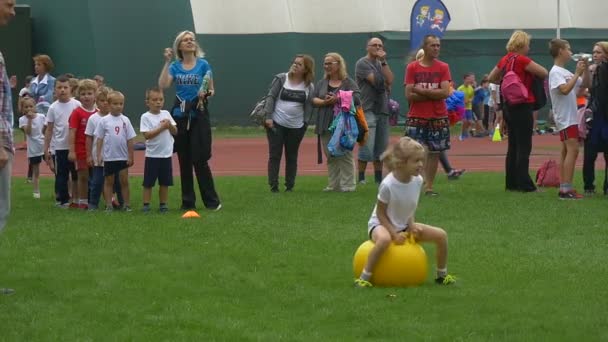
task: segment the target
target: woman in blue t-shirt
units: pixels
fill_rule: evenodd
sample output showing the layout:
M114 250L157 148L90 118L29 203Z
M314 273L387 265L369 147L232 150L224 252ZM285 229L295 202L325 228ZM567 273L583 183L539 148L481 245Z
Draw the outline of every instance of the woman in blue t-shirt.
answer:
M207 104L208 98L214 95L214 84L210 65L204 58L203 52L195 39L195 34L190 31L183 31L176 36L172 49L167 47L164 52L165 62L159 78L159 85L163 90L174 84L176 93L175 101L171 113L177 124L178 131L174 144L174 150L178 155L182 193L182 210L188 210L195 209L196 196L194 190L192 167L196 175L202 199L206 208L218 211L221 207L220 201L215 189L212 175L208 162L211 157L211 128ZM175 55L175 61L171 61Z

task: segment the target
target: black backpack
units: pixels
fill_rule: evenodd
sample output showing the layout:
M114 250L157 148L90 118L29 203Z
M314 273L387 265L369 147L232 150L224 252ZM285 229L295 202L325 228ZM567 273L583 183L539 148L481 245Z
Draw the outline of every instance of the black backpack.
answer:
M535 99L533 106L534 111L538 110L544 107L547 103L547 95L545 91L544 84L544 80L543 80L536 76L532 75L532 79L531 90L534 95Z

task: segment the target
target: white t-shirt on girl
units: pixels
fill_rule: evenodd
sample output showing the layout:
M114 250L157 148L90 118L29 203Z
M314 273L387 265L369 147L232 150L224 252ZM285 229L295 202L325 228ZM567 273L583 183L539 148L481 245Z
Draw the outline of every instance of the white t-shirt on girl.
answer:
M31 130L30 134L26 136L27 146L27 154L28 158L40 156L44 155L44 135L41 133L45 125L45 115L38 113L32 120L31 126ZM28 118L24 115L19 118L19 128L24 129L28 124Z
M384 179L379 186L377 199L387 205L387 215L390 221L398 232L407 229L408 220L415 214L423 182L422 176L415 176L407 183L403 183L396 179L391 171ZM377 204L372 213L368 223L368 234L375 227L381 224L377 216Z

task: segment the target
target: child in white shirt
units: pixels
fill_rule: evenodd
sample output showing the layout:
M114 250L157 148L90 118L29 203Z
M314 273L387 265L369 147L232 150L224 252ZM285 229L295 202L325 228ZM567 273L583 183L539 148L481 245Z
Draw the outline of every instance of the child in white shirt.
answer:
M32 168L33 197L36 199L40 199L39 182L39 168L44 152L44 138L43 133L45 125L45 118L44 114L36 113L36 104L33 98L29 97L25 97L19 101L20 111L25 114L19 118L19 127L23 130L26 135L27 147L27 153L29 164Z
M146 139L145 165L144 169L143 192L143 206L142 211L146 212L150 212L150 205L152 189L158 178L159 188L159 209L162 214L168 211L167 203L168 199L168 187L173 185L172 168L172 164L173 144L174 140L173 135L177 134L177 130L176 123L173 119L168 111L162 109L164 102L164 96L162 92L159 88L153 88L146 91L146 101L149 111L141 115L140 124L140 130Z
M124 203L123 211L133 211L130 207L130 196L128 178L128 167L132 166L134 162L134 147L133 140L136 134L129 118L122 114L124 107L124 95L118 91L113 91L108 94L108 103L110 107L110 115L106 115L100 120L95 132L97 139L96 150L98 162L104 162L104 198L106 205L106 211L112 211L112 197L115 177L119 177Z
M406 241L403 233L413 234L416 240L435 243L437 252L437 276L434 282L444 285L449 285L455 283L455 278L447 273L447 234L443 229L420 223L415 221L414 217L423 183L422 173L424 169L425 151L423 146L409 137L402 137L397 143L390 145L380 158L391 172L383 179L379 187L376 205L368 223L368 235L375 244L370 252L365 266L359 278L355 279L355 287L371 287L372 274L377 263L391 243L402 244Z
M564 68L572 56L569 43L560 39L553 39L550 43L550 52L554 60L554 65L549 73L549 91L553 107L554 119L556 127L559 132L562 145L560 160L560 189L558 195L560 199L583 199L582 195L578 194L573 187L573 176L579 148L579 142L576 95L581 86L590 87L591 78L586 61L579 61L574 74Z

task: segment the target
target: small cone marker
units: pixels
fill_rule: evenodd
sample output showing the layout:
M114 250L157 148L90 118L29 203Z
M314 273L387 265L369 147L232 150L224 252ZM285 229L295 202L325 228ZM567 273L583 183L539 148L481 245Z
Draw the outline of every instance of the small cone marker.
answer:
M500 131L500 125L498 124L495 129L494 132L492 139L492 142L501 142L502 140L501 134Z
M200 218L200 215L196 212L191 210L186 212L182 215L182 218Z

